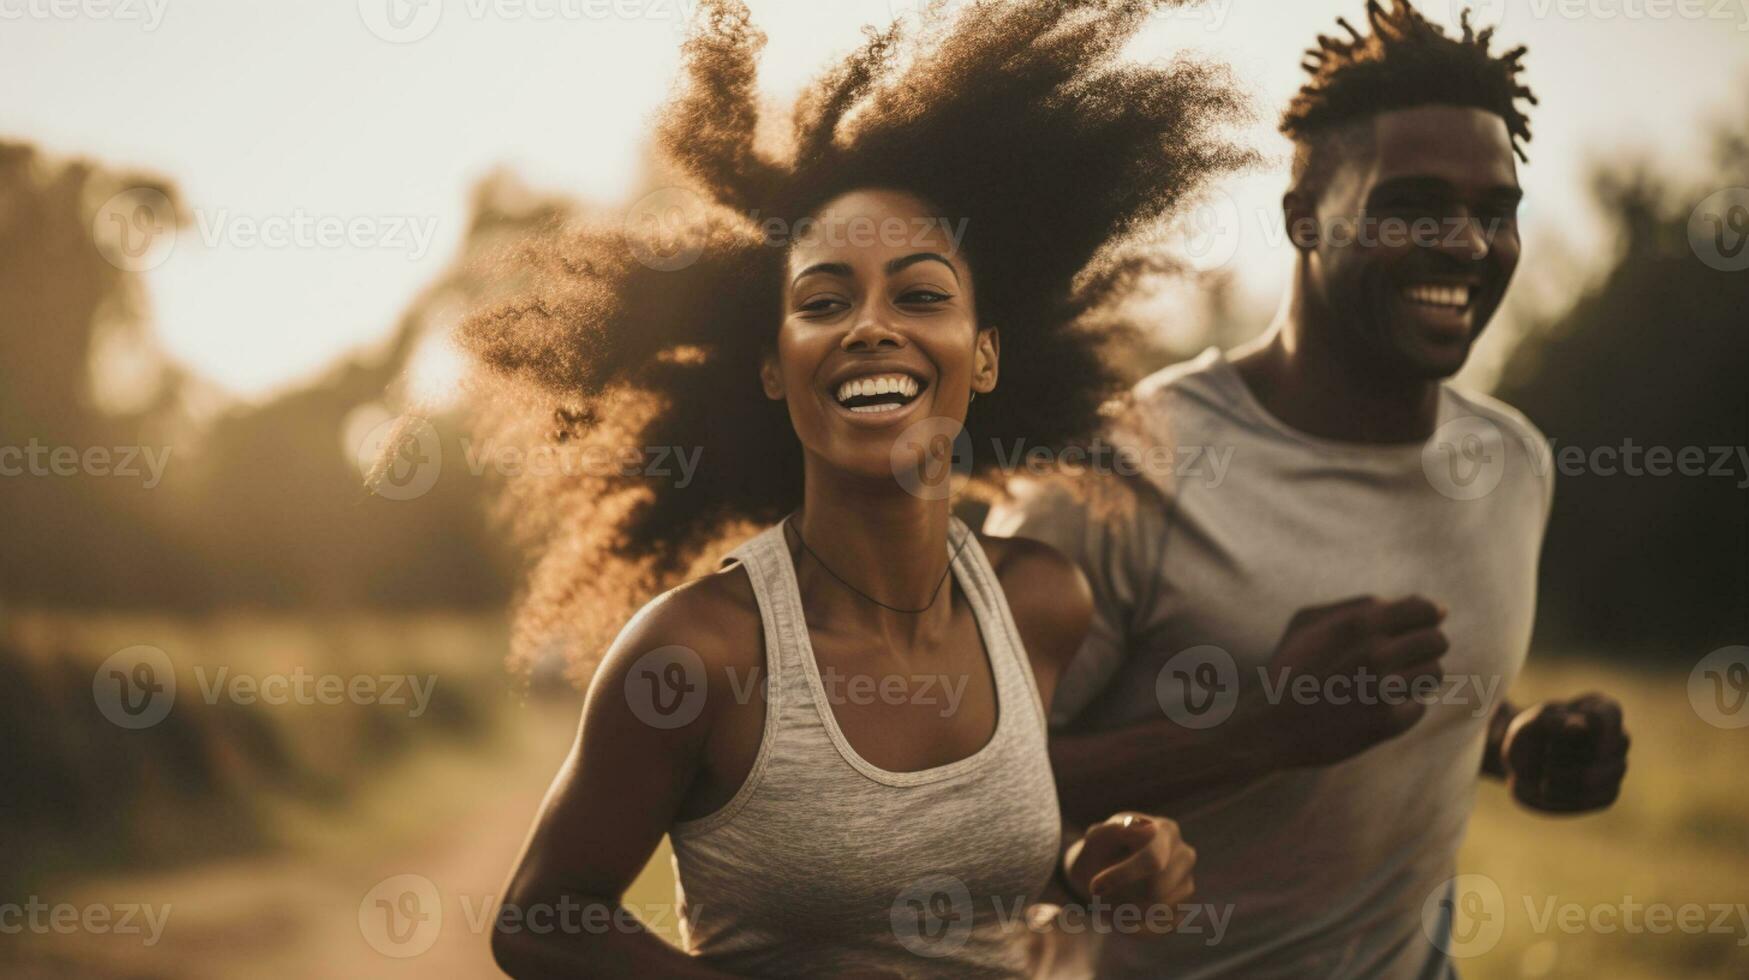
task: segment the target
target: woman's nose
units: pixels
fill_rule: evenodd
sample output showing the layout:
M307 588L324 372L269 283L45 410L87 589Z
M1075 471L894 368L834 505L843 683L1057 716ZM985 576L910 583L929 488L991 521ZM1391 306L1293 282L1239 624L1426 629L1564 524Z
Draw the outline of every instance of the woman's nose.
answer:
M883 318L873 311L864 311L841 340L841 349L848 351L863 351L881 349L897 349L905 346L904 336L886 324Z

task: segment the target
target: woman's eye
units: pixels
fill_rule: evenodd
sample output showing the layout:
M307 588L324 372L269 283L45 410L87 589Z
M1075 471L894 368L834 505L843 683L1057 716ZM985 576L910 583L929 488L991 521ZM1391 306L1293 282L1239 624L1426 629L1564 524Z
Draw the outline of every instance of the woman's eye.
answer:
M842 300L832 297L821 297L805 301L797 307L799 312L814 315L824 315L832 313L848 305Z
M908 290L899 297L899 302L907 304L929 304L943 302L951 298L948 294L930 288L917 288L919 289Z

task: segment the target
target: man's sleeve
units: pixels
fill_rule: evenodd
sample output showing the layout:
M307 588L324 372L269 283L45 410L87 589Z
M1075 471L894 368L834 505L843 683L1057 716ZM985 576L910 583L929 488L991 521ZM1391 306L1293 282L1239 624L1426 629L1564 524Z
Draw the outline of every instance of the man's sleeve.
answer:
M1165 535L1165 509L1155 494L1137 492L1120 479L1101 479L1097 494L1085 494L1060 479L1017 479L1010 484L1009 497L992 509L984 525L985 533L996 536L1031 538L1051 545L1081 567L1091 586L1094 602L1092 625L1083 645L1058 682L1050 712L1052 728L1067 727L1108 687L1126 658L1135 636L1154 606Z

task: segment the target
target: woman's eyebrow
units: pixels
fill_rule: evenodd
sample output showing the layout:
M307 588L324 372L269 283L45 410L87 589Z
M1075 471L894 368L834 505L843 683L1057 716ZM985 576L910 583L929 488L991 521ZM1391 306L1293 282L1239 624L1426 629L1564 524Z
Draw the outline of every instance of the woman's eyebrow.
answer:
M818 274L834 275L848 278L853 274L849 264L838 262L829 262L827 263L817 263L803 269L792 278L792 285L796 282L809 275Z
M932 260L937 261L948 267L957 282L959 278L957 270L949 259L940 253L932 252L919 252L891 260L885 266L886 271L889 275L894 274L919 262Z

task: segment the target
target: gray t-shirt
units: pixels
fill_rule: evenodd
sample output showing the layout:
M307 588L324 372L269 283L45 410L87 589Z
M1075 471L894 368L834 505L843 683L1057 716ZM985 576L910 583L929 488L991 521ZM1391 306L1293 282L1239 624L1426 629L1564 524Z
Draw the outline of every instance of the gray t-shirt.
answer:
M1090 637L1058 688L1051 724L1101 730L1167 717L1200 728L1218 722L1237 682L1296 697L1267 665L1294 611L1359 595L1423 594L1448 606L1445 686L1427 714L1408 732L1336 765L1280 771L1244 785L1209 791L1165 808L1199 852L1196 899L1231 916L1218 942L1209 928L1146 944L1113 936L1082 952L1098 958L1100 977L1440 977L1447 973L1440 904L1470 812L1489 718L1526 657L1533 622L1537 563L1553 489L1546 442L1526 418L1499 402L1442 387L1438 430L1426 445L1378 446L1333 442L1293 430L1267 413L1218 349L1142 380L1111 436L1149 489L1132 508L1096 509L1054 483L1019 482L1014 501L991 512L987 532L1043 539L1078 561L1091 579L1097 609ZM1312 697L1352 696L1348 689L1330 689Z

